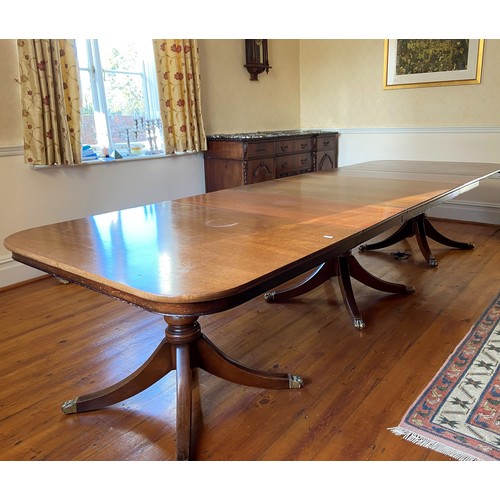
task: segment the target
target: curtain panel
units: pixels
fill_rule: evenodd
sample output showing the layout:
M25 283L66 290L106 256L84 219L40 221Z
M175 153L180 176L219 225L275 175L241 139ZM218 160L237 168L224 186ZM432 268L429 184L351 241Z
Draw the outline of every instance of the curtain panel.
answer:
M153 40L153 45L158 82L161 116L163 124L163 131L166 153L185 152L199 152L207 149L207 143L201 111L201 102L199 56L197 40L179 39L165 39L163 40Z
M82 152L80 136L80 94L78 70L74 40L36 39L21 39L17 41L19 61L25 155L25 162L32 165L69 165L82 163Z

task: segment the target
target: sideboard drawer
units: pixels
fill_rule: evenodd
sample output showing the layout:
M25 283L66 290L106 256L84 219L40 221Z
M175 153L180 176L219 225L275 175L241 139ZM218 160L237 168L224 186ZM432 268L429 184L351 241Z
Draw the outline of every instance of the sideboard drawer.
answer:
M293 142L293 151L296 152L307 152L312 151L313 147L313 142L312 138L303 138L299 139L295 139Z
M278 177L292 173L303 173L307 172L312 171L312 155L309 151L309 153L297 154L282 156L276 158L276 172Z
M313 142L311 138L301 138L297 139L283 141L279 141L275 143L275 155L307 152L312 151L313 147Z
M289 154L294 152L294 141L292 140L288 140L284 141L279 141L275 143L275 153L276 155L285 154Z
M318 151L322 151L336 149L337 145L338 136L334 134L330 135L326 135L320 136L317 139L317 149Z
M247 148L247 158L249 159L257 157L272 157L275 153L274 142L255 142L253 143L248 143Z

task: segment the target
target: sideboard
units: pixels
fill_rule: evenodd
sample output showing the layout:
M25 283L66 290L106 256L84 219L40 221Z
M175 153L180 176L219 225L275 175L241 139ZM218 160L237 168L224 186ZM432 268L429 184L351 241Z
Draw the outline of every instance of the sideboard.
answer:
M293 130L213 135L207 137L208 148L204 156L205 180L206 192L235 187L313 171L336 169L338 160L338 133L330 130L306 129Z

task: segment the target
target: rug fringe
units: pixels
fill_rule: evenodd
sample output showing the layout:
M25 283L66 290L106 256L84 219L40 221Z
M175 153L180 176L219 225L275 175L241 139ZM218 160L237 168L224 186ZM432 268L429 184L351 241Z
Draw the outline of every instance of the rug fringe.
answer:
M413 443L432 450L439 452L457 460L464 461L478 461L478 458L464 452L462 452L446 445L442 444L401 427L396 427L387 429L394 434L403 438Z

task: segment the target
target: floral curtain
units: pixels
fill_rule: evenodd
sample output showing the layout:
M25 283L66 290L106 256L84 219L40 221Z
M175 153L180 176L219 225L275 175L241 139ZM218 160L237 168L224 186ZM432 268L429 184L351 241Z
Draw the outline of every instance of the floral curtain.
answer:
M65 165L82 163L80 135L80 93L75 44L73 40L39 39L20 39L17 44L18 48L24 136L25 162L34 165Z
M163 40L153 40L153 44L159 89L160 109L163 125L163 130L166 153L207 150L207 145L201 111L201 101L198 46L196 40L178 39L165 39Z

